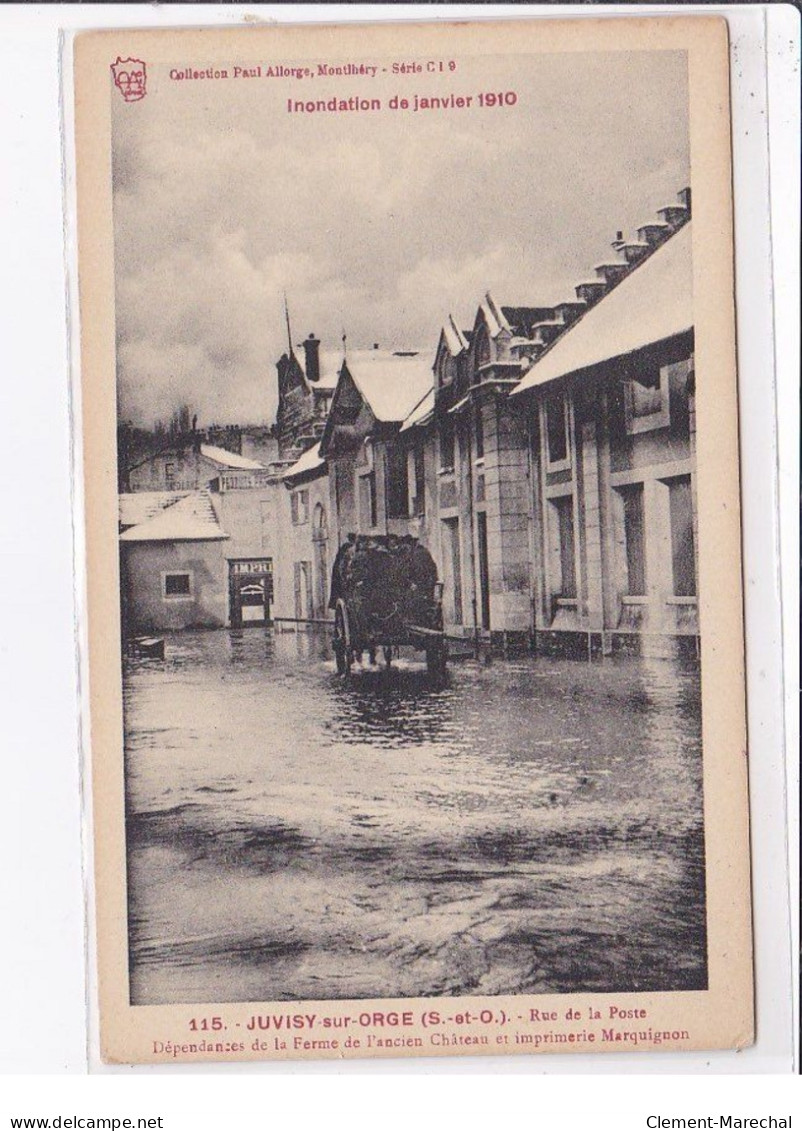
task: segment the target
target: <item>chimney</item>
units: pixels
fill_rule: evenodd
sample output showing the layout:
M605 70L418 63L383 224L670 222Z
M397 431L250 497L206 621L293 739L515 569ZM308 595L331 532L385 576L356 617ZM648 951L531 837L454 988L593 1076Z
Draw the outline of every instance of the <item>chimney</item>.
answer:
M681 190L678 194L678 198L681 206L686 207L690 216L691 210L691 190L689 186Z
M319 352L320 340L315 338L314 334L310 333L309 337L302 343L305 354L305 368L307 380L314 383L320 380L320 363Z

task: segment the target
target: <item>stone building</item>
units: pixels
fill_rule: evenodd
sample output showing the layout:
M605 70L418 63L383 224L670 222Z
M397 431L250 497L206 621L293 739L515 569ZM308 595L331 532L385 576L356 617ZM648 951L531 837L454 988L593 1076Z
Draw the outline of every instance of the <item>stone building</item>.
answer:
M195 491L175 496L167 493L120 496L120 558L123 634L127 636L157 631L220 627L228 623L225 544L229 537L220 522L211 494L207 491Z
M123 577L123 597L127 613L125 621L136 631L192 627L241 626L248 623L267 623L272 620L274 559L277 551L277 508L281 483L276 474L258 464L255 468L217 468L204 491L140 491L119 495L121 561L130 564ZM190 595L160 592L165 563L173 556L178 571L183 573L188 542L203 543L203 567L192 567L191 591L195 602L169 600ZM200 519L194 527L186 518L190 512ZM202 530L204 537L190 538L192 530Z
M299 458L321 438L339 373L339 358L330 354L321 355L319 340L311 333L302 344L304 360L300 362L292 346L277 362L278 405L275 431L278 443L278 457L285 467Z
M431 356L416 350L385 351L376 346L371 350L350 351L342 364L332 404L320 444L320 454L328 464L331 520L328 527L338 547L350 533L403 534L418 531L424 477L409 472L409 441L400 435L402 423L424 400L432 388Z
M612 291L603 297L529 369L510 398L527 418L530 450L533 626L537 650L577 651L581 656L626 649L654 655L698 650L695 434L691 228L687 207L664 210L666 226L638 234L654 240Z
M694 544L692 333L690 254L690 198L687 190L628 242L619 232L613 244L616 260L597 265L595 278L577 284L574 299L553 306L500 304L488 293L480 304L470 332L462 332L450 317L442 329L435 357L433 388L403 423L397 439L406 445L412 519L436 560L445 584L444 613L449 633L483 638L505 652L533 646L584 653L626 646L660 651L696 641Z
M125 476L127 485L126 492L193 491L207 488L223 472L249 472L265 470L265 463L207 442L202 432L191 432L167 441L159 450L147 455L126 469Z

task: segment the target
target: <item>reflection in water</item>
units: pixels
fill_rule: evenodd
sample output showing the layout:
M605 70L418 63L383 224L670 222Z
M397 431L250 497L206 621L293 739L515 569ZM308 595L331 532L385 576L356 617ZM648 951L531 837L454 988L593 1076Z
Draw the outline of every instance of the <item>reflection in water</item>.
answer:
M324 633L278 633L256 628L238 632L186 633L167 638L166 661L125 661L127 819L132 1000L145 1003L418 996L438 994L696 989L706 985L699 669L665 661L608 661L595 665L540 659L452 665L445 686L432 685L421 665L403 657L388 670L357 670L348 683L337 677Z

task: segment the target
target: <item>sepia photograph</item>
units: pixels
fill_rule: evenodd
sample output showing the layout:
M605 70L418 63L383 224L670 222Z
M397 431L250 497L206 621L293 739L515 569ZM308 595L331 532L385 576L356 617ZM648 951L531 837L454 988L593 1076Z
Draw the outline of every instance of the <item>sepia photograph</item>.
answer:
M711 986L707 830L706 647L716 644L703 611L719 582L701 569L697 401L720 386L721 370L696 343L698 256L693 217L696 196L688 47L561 38L537 51L430 36L396 51L353 28L346 43L331 35L229 54L138 39L139 55L115 53L106 62L113 367L114 422L104 421L116 463L116 559L103 583L116 589L119 642L103 659L120 684L124 967L115 966L130 1007L273 1003L269 1010L247 1007L234 1024L192 1013L189 1031L310 1029L274 1054L332 1054L320 1012L293 1003L352 1003L332 1029L367 1028L359 1056L384 1047L387 1011L364 1013L360 1002L392 1001L448 999L448 1011L416 1013L413 1025L446 1026L439 1036L398 1038L391 1048L486 1051L494 1036L455 1035L460 1001L487 1001L485 1026L523 1025L510 1040L532 1052L547 1044L539 1002L602 1001L608 1028L575 1033L578 1046L681 1047L698 1039L680 1022L661 1027L627 995L707 993ZM722 448L736 422L724 414Z

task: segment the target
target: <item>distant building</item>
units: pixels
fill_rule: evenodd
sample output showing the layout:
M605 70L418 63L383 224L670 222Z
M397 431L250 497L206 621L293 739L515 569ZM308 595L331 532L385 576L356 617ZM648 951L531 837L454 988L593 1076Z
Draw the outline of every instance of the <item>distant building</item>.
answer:
M411 504L416 488L409 474L407 441L400 436L401 425L407 416L424 401L432 386L431 356L417 350L382 351L378 346L371 350L350 351L343 363L319 451L329 465L330 496L333 519L331 528L339 546L349 533L408 533L410 529Z
M129 492L146 491L191 491L207 488L221 473L231 471L237 472L265 470L265 465L261 462L206 442L202 433L190 433L167 441L161 449L146 456L127 469L127 488Z
M321 355L319 340L311 333L302 344L304 359L300 362L292 346L279 360L277 366L278 400L276 427L279 460L287 466L296 460L320 439L324 428L339 372L339 360L332 354Z
M261 426L248 426L240 428L240 443L239 454L245 457L268 467L276 463L279 458L279 447L274 425L263 425Z
M159 497L149 495L121 497L121 519L120 550L123 631L127 635L178 629L219 627L227 624L227 602L224 548L228 535L222 527L209 491L192 491L176 499L164 493ZM139 499L149 500L136 514Z
M283 473L281 494L277 497L279 545L277 552L276 599L276 618L299 622L329 620L328 600L331 564L338 545L331 546L329 533L330 489L327 464L320 454L320 444L316 443Z
M135 631L189 627L229 625L236 628L247 622L268 623L272 618L273 592L273 565L278 546L278 505L286 491L277 475L260 466L220 467L215 459L214 475L205 491L128 492L120 496L120 526L128 625ZM220 543L202 547L204 563L192 585L197 598L194 604L169 600L175 594L159 591L163 562L172 556L180 566L187 553L187 530L202 530L206 536L193 541ZM131 544L159 543L160 549L132 550ZM204 520L194 529L186 520L188 511ZM207 463L202 474L207 475L212 465Z

